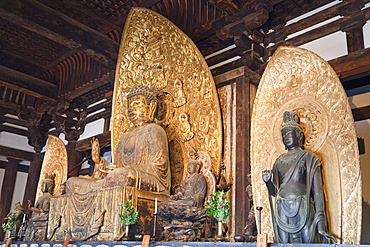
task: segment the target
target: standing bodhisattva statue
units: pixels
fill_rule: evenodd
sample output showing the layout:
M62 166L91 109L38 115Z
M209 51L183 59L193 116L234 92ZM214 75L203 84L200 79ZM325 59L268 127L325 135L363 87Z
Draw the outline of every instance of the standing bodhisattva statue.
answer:
M262 172L262 177L268 189L269 195L275 197L273 208L271 208L275 237L275 241L281 243L308 243L336 241L335 238L328 234L324 195L320 161L314 153L303 149L304 135L299 124L299 117L294 111L286 111L284 114L284 122L282 128L282 140L285 146L288 151L277 158L273 166L272 170L266 170Z
M93 141L92 150L92 158L96 165L94 173L91 177L73 177L68 179L66 185L66 193L84 193L98 189L120 186L134 187L140 190L146 191L157 192L169 195L171 184L171 179L169 162L168 143L166 134L163 128L153 122L157 104L156 95L147 86L135 86L127 95L128 118L133 123L134 128L122 136L117 146L114 164L109 164L104 158L100 157L99 145L97 140Z

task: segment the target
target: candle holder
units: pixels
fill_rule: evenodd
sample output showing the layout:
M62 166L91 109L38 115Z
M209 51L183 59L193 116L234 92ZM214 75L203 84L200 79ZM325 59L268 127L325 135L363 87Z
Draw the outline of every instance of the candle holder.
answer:
M262 247L267 247L267 234L262 234L261 231L261 212L263 208L262 206L258 206L256 207L257 211L257 242L257 246Z
M157 212L154 212L153 217L153 232L151 237L151 241L156 241L156 233L157 217Z
M257 211L257 233L260 234L261 234L261 212L263 208L262 206L258 206L256 207Z

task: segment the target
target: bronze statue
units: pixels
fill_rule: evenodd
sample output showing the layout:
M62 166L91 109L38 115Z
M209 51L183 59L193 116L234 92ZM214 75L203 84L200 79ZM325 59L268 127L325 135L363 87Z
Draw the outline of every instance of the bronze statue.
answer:
M268 189L269 195L275 197L275 202L273 207L271 207L275 238L275 241L282 243L309 243L320 242L320 235L324 243L331 240L336 241L335 238L328 234L325 207L325 203L322 182L321 165L319 160L315 154L309 151L303 149L304 135L299 124L299 116L294 112L290 111L286 111L283 118L284 122L282 128L282 140L288 152L278 157L273 166L272 170L266 170L262 172L262 177Z
M38 198L34 206L30 206L33 204L32 203L29 199L28 202L28 208L31 212L32 210L31 220L34 220L42 218L47 218L48 216L49 211L50 207L50 199L52 196L54 188L54 180L55 174L46 174L44 179L42 183L42 196Z
M197 207L203 207L204 203L205 195L206 197L207 187L206 180L203 175L199 174L200 168L200 164L198 160L190 160L188 164L188 169L187 167L188 174L180 188L176 189L174 194L170 196L170 200L164 200L161 204L183 205Z
M100 157L99 146L98 142L93 140L92 151L92 158L96 165L94 173L91 177L73 177L68 179L66 185L66 193L84 193L98 189L119 186L133 187L145 191L156 192L169 195L171 184L167 136L163 128L153 122L157 104L156 95L147 86L136 86L127 94L128 117L134 126L132 130L123 135L117 146L114 164L109 164L104 158Z

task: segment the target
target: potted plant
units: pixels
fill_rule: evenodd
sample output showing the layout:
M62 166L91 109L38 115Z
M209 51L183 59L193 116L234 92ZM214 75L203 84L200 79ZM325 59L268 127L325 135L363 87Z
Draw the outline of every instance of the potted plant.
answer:
M16 234L12 234L12 230L13 231L15 227L18 222L16 213L11 213L5 218L7 221L7 222L2 224L2 227L5 233L6 232L8 231L11 234L7 234L10 236L8 237L13 237L11 236Z
M213 194L210 195L210 200L207 201L205 205L207 212L208 216L213 216L218 222L218 233L216 237L220 240L223 240L222 223L226 223L226 220L229 215L231 215L229 207L230 202L228 201L224 191L218 191Z
M129 200L124 203L121 204L122 208L122 214L119 214L119 216L123 225L125 226L125 234L123 238L124 240L128 240L129 238L129 226L136 223L138 220L138 214L137 209L133 206L132 201L133 200Z

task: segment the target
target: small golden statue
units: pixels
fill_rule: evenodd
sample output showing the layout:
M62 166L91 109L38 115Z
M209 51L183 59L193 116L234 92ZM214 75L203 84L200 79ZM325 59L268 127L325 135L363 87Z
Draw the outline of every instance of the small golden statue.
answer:
M119 186L133 187L139 190L169 194L171 186L171 182L168 148L168 143L166 134L162 127L153 122L157 104L156 95L147 86L136 86L128 93L127 98L128 115L129 119L134 125L134 129L123 135L118 144L116 152L114 164L109 164L104 158L100 157L99 144L97 140L92 141L92 158L96 165L94 173L91 177L73 177L68 179L66 185L66 193L84 193L103 188L107 188Z

